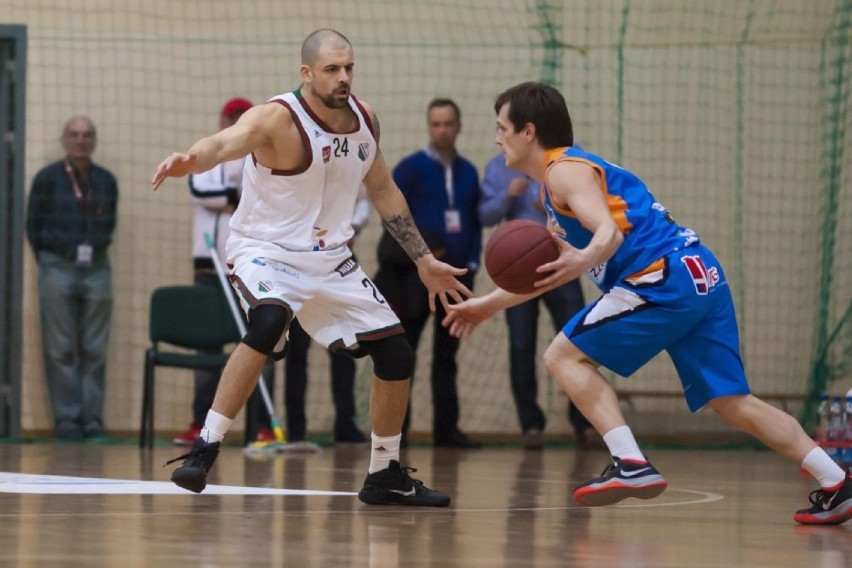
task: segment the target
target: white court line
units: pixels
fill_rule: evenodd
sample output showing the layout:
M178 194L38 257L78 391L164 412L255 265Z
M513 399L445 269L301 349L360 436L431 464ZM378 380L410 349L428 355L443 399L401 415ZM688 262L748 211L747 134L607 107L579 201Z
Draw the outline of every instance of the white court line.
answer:
M88 495L97 494L128 495L195 495L169 482L112 479L0 472L0 493L31 494L67 494ZM355 492L347 492L212 485L208 485L202 495L338 496L357 496ZM657 500L644 502L635 500L619 503L608 508L641 508L682 506L714 502L724 499L724 495L705 491L685 489L676 489L669 487L665 494L686 493L696 497L682 501ZM579 505L558 506L491 508L451 508L457 513L529 511L548 511L578 508L586 508ZM413 509L401 508L409 512ZM593 507L588 509L600 509Z
M168 494L189 495L195 494L168 482L93 478L0 472L0 493L47 494L114 494L137 495L164 495ZM231 486L219 485L208 485L201 495L267 495L332 496L356 496L354 492L344 492Z

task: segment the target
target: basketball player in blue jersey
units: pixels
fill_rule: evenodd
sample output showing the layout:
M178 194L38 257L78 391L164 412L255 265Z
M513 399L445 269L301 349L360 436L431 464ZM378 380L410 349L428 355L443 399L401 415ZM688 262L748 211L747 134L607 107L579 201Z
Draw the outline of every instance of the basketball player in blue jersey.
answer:
M497 126L496 143L501 147L508 167L522 171L542 184L542 197L554 238L561 250L559 258L540 267L539 292L522 296L500 290L450 307L444 322L455 336L467 337L478 324L500 310L521 303L586 273L604 294L569 321L546 350L543 361L552 377L602 435L613 459L601 476L578 487L572 496L584 506L607 506L629 497L652 498L663 492L668 483L644 456L622 414L615 392L598 369L603 366L627 378L663 349L672 357L691 412L708 405L725 421L756 438L780 454L795 461L816 478L822 488L811 493L812 507L795 512L794 519L801 524L840 524L852 517L852 480L804 431L793 417L751 395L739 352L737 327L731 294L720 264L692 230L677 224L636 175L595 155L573 146L572 123L563 97L556 89L539 83L522 83L500 94L496 100Z
M189 453L171 461L185 460L171 475L175 484L194 492L204 491L208 472L218 454L221 441L255 386L266 357L284 357L288 325L297 314L304 331L333 351L372 357L375 375L371 387L372 450L368 474L358 497L365 503L447 507L450 497L415 480L399 462L401 429L407 407L414 354L397 317L352 256L347 244L354 235L352 220L362 179L368 196L390 232L415 263L434 312L436 295L445 307L449 297L458 302L472 293L455 278L467 272L436 260L419 234L403 195L393 181L378 146L379 126L370 106L357 100L350 92L355 58L350 42L337 31L322 29L308 35L301 48L301 87L248 110L234 125L194 143L186 153L174 153L160 164L151 182L155 190L167 178L206 171L219 163L249 155L244 168L242 199L231 221L227 252L232 282L248 315L248 331L232 354L224 370L205 425Z

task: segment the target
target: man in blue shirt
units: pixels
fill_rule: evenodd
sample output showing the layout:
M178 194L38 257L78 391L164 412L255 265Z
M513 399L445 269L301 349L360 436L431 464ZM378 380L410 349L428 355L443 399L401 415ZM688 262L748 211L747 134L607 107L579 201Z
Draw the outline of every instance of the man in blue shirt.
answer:
M534 450L543 448L544 442L543 432L546 424L546 417L537 402L538 387L535 362L536 356L539 303L543 302L549 313L555 330L559 330L568 320L584 306L583 292L578 279L506 310L506 320L509 330L510 384L524 438L523 442L524 448ZM501 153L492 158L486 165L482 185L482 195L478 210L481 223L485 226L495 225L504 220L525 219L546 225L546 216L542 203L539 184L521 172L508 168L505 164L505 156ZM569 400L568 407L568 417L575 431L578 446L583 448L600 444L599 436L579 410Z
M481 227L478 215L480 194L478 174L474 165L456 152L455 142L461 128L460 109L453 100L439 98L430 102L427 111L427 121L430 139L428 146L401 160L393 171L393 178L406 198L415 223L438 259L455 267L469 269L459 280L471 289L481 254ZM433 439L436 446L474 448L482 446L468 437L458 429L459 407L456 383L457 370L456 355L460 341L452 336L439 324L445 315L444 307L438 306L435 319L431 380L434 410L433 425ZM425 289L416 277L416 268L391 238L385 235L379 248L379 272L374 281L402 322L409 341L416 351L422 332L430 316ZM410 409L403 428L403 437L406 438L410 419Z

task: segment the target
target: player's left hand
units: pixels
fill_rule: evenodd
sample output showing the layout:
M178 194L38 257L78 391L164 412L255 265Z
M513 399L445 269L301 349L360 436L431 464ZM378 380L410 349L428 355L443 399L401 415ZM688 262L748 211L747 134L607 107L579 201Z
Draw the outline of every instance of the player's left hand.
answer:
M449 334L460 339L465 339L469 337L478 325L492 316L494 311L485 298L472 297L460 303L451 305L446 308L447 314L442 321L441 324L448 329Z
M469 297L474 294L463 284L457 280L455 276L461 276L467 273L467 269L457 268L438 260L431 254L427 254L416 261L418 275L428 291L429 307L432 312L436 311L435 297L438 297L445 309L450 305L448 297L453 299L457 303L462 301L463 297Z

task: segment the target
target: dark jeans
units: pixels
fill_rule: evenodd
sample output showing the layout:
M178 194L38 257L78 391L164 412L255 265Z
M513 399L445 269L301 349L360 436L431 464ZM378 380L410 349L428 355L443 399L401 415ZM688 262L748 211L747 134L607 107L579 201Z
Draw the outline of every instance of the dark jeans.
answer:
M433 439L437 441L449 438L457 431L460 414L457 387L457 370L456 355L460 345L460 340L450 335L447 328L440 324L447 312L436 299L436 311L434 315L434 327L431 374L431 386L433 402ZM424 328L431 314L428 309L422 312L422 316L402 320L407 339L416 352ZM469 272L457 279L472 290L474 273ZM410 424L410 400L402 430L403 436L407 435Z
M288 442L304 441L306 436L306 396L308 377L308 353L312 339L303 329L296 318L291 324L289 330L290 347L285 362L286 375L285 396L286 415ZM335 440L344 440L351 439L356 428L354 421L355 413L354 388L356 369L356 362L349 356L329 352L331 371L331 385L332 397L335 408L335 419L334 432Z
M511 389L515 402L522 431L526 432L531 429L544 430L546 422L545 416L537 401L538 387L536 369L536 355L539 307L542 301L550 315L554 328L558 332L567 321L585 305L580 282L576 280L524 303L507 309L506 316L509 331L510 353L510 377ZM569 420L577 433L592 426L569 400L568 407Z

